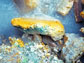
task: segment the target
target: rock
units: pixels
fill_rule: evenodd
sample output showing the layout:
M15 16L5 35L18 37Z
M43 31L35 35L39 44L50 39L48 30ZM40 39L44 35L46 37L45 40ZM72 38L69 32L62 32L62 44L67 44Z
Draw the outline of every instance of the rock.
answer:
M68 33L67 32L66 37L68 37L68 38L65 43L65 45L62 50L63 57L65 58L66 63L70 63L74 62L80 58L84 51L84 37L81 37L81 36L77 34L72 34L74 33L70 34Z

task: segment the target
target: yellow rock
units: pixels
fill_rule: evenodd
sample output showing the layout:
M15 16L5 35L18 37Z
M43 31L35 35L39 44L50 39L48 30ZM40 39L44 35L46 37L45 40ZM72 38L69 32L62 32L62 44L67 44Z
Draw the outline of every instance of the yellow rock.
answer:
M11 24L16 27L19 27L22 28L22 29L27 30L27 29L31 29L32 28L33 31L32 31L32 33L30 32L30 34L42 34L42 35L48 35L48 36L51 36L53 40L55 40L55 41L62 38L64 34L66 32L64 31L64 26L61 24L61 22L57 20L41 20L41 19L33 19L33 18L14 18L14 19L12 19ZM40 30L38 28L40 28ZM37 28L37 29L36 28ZM36 30L35 29L36 29Z
M81 17L84 18L84 12L83 10L80 14Z
M47 25L51 27L55 27L58 26L64 30L64 26L60 23L62 22L51 20L42 20L38 19L26 18L14 18L14 20L13 18L11 22L13 26L15 26L19 27L19 26L24 29L27 29L31 27L34 27L35 24L41 24L42 26L46 26Z

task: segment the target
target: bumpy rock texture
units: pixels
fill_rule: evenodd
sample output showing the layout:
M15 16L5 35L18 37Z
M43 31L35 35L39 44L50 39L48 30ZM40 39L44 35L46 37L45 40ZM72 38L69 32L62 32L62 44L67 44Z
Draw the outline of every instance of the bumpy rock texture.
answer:
M51 37L52 39L56 41L57 40L61 39L63 36L65 32L64 27L61 23L60 21L56 20L46 20L42 19L44 20L39 19L27 18L14 18L14 20L13 18L11 22L12 24L12 25L18 28L18 27L22 29L23 29L24 32L30 34L38 34L47 35Z
M46 45L42 42L43 43L35 42L29 42L24 44L22 40L18 38L17 39L15 38L10 38L12 37L9 38L11 45L12 43L12 46L8 46L3 44L3 45L0 46L0 63L49 63L47 62L52 63L63 63L63 61L59 59L58 59L56 55L50 53L52 52L48 45Z
M62 53L66 61L66 63L71 63L78 59L79 59L79 57L83 54L84 50L84 37L80 37L80 35L74 34L66 34L65 38L67 38L65 41L65 45L62 50Z

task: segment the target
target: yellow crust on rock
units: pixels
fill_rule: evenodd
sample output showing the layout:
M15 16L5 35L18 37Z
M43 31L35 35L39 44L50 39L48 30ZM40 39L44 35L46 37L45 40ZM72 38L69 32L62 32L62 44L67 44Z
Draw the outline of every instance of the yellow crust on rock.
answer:
M51 36L52 39L55 40L55 41L62 38L64 34L65 33L64 26L61 24L61 22L57 20L41 20L41 19L34 19L34 18L14 18L14 19L12 19L11 24L16 27L19 27L22 28L22 29L27 30L27 29L31 29L32 28L34 30L36 28L40 27L40 28L44 28L45 29L46 28L47 32L45 32L45 30L41 32L38 29L39 32L36 32L36 31L35 32L34 31L30 33L33 34L35 33L35 34L41 34L42 33L43 35L48 35L48 36ZM47 28L46 27L47 27ZM42 32L43 32L43 33Z
M20 27L24 29L27 29L31 27L32 27L33 29L36 24L40 24L41 26L45 27L46 25L52 27L52 28L55 27L62 28L60 29L64 30L64 26L62 25L60 21L48 20L42 20L38 19L26 18L14 18L14 20L13 18L11 22L13 26Z
M83 10L80 14L81 17L84 18L84 12Z
M19 37L18 39L9 37L9 40L12 45L16 44L14 43L18 43L18 44L20 47L24 47L24 43Z

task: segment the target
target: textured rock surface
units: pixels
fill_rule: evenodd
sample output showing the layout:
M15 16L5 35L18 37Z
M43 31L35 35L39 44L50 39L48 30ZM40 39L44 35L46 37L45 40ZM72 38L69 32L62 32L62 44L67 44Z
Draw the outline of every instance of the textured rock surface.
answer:
M12 46L10 46L4 45L4 44L0 46L0 63L63 63L63 61L59 59L58 59L56 55L50 53L52 52L48 45L43 44L45 43L31 42L26 43L25 42L24 47L21 47L22 44L23 46L23 42L20 40L20 42L17 41L20 39L17 38L18 39L14 38L10 38L10 43L11 41Z
M78 59L79 59L79 57L83 54L84 50L84 37L80 37L80 35L74 34L66 34L67 39L68 38L65 42L65 45L62 50L64 58L65 58L66 62L67 63L71 63Z
M60 21L58 20L48 20L42 19L42 20L38 18L39 19L27 18L14 18L14 20L13 18L11 22L13 26L17 28L22 30L24 33L31 34L38 34L50 36L54 41L58 40L63 38L63 36L65 33L64 27ZM47 17L46 19L48 19Z
M62 1L58 7L57 10L57 12L64 16L67 15L73 6L74 1L72 0L71 1L69 0L65 1L67 0L62 0Z

